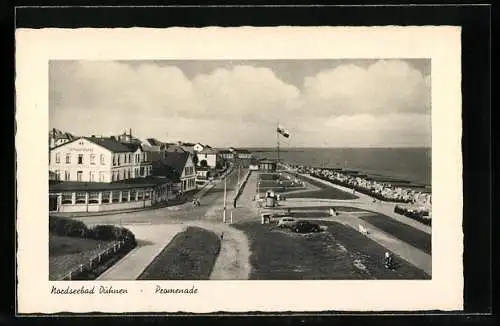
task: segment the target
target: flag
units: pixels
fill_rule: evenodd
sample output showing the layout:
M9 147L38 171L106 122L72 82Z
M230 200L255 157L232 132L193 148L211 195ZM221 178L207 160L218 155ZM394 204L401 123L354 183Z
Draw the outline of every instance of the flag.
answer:
M290 135L288 131L281 127L278 127L277 130L277 132L286 138L289 138Z

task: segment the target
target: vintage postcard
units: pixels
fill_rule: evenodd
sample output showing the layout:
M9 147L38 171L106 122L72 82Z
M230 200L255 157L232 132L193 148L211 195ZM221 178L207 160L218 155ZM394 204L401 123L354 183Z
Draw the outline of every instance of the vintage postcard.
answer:
M105 312L112 313L381 311L461 310L463 305L460 27L387 27L326 27L118 29L21 29L16 32L16 110L18 275L17 313Z

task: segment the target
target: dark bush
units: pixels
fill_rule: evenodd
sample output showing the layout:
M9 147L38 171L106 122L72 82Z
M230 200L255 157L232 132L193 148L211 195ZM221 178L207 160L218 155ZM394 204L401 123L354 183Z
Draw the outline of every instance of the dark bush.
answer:
M105 241L111 241L115 240L118 241L122 240L127 242L135 243L135 236L131 231L125 228L112 225L97 225L91 228L89 228L81 221L57 217L49 217L49 231L54 234L61 236L88 238Z
M397 206L394 208L394 212L401 215L408 217L430 226L432 222L433 221L429 218L425 218L425 216L428 216L428 212L427 214L424 212L420 212L410 211L404 208Z
M49 230L50 232L60 236L79 237L86 237L89 231L86 225L81 221L62 218L54 217L49 217Z
M119 241L123 240L127 242L131 241L131 242L135 243L135 237L133 233L129 230L125 228L111 225L97 225L89 230L89 237L95 239L95 240L110 241L114 240Z

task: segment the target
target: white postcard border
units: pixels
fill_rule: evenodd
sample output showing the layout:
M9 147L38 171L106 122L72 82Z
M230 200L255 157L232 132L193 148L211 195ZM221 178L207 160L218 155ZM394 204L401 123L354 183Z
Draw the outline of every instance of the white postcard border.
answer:
M323 311L327 310L344 311L461 310L463 306L463 271L461 121L461 83L460 28L451 26L403 27L284 27L256 28L252 27L187 29L183 28L159 29L134 28L126 29L20 29L16 31L16 123L17 179L18 283L18 313L98 312L174 312ZM234 59L316 59L322 58L432 58L432 185L433 189L432 280L428 281L174 281L48 282L48 169L47 133L48 128L48 61L70 59L103 60ZM63 286L67 284L97 286L103 284L127 288L129 293L124 295L50 295L51 285ZM194 285L198 290L197 295L154 295L155 284L190 288Z

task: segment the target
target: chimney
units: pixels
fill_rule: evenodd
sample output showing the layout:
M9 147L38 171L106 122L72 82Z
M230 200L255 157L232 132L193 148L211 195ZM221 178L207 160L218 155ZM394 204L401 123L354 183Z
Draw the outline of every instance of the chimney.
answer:
M129 136L132 137L132 130L130 127L129 132Z

